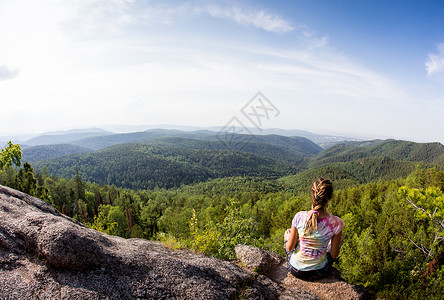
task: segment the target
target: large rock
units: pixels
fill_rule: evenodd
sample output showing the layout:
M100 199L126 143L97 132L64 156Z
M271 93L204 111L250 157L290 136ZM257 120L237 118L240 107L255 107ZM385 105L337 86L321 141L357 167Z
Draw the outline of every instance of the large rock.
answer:
M251 246L239 244L235 247L235 251L237 259L242 263L242 265L251 270L267 275L274 271L283 261L283 258L277 254L273 252L268 251L259 249Z
M59 213L45 202L9 188L0 186L0 299L236 299L318 299L316 297L299 289L283 287L266 277L243 269L230 262L204 256L185 250L173 250L165 247L157 242L138 239L127 240L94 231Z

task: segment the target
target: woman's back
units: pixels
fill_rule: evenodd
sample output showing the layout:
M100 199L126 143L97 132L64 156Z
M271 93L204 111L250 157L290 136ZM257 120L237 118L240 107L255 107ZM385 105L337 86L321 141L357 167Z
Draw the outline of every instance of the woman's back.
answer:
M333 236L338 234L342 229L344 225L343 221L338 217L328 214L323 218L318 218L317 223L317 228L318 229L306 232L306 225L311 215L311 211L301 211L296 214L291 224L298 230L299 242L291 259L291 264L299 270L314 270L323 268L327 263L327 253L330 248L330 243Z

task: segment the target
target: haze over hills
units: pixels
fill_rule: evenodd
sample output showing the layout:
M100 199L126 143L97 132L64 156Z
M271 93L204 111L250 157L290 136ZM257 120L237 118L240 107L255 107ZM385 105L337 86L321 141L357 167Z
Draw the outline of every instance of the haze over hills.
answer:
M203 131L187 132L176 130L155 129L141 132L115 134L104 136L90 137L71 142L71 143L79 146L96 150L102 149L111 146L126 143L145 142L157 138L170 136L171 137L183 137L199 139L204 139L210 136L214 138L215 133L208 131Z
M317 143L331 143L343 141L347 141L364 140L365 138L348 134L337 133L329 134L317 134L306 130L271 128L264 128L250 127L246 128L244 134L264 135L273 134L287 136L298 136L307 138ZM223 126L200 127L194 126L188 126L164 124L160 124L156 125L142 125L138 126L124 125L113 125L103 126L107 130L118 133L125 133L145 131L149 130L162 129L186 131L195 131L206 130L214 132L219 132L224 131L225 127Z
M213 135L227 129L222 126L205 127L185 126L162 124L160 125L142 125L138 126L122 125L112 125L104 126L105 129L99 128L93 128L52 131L41 134L27 134L0 136L1 145L6 144L6 141L11 140L15 143L22 144L22 147L40 145L69 143L90 137L103 136L113 134L132 134L150 131L165 130L187 132L200 132L204 131L211 132ZM338 134L327 135L323 134L316 134L303 130L292 130L273 128L257 128L244 128L244 133L250 133L254 135L266 135L273 134L285 136L297 136L307 138L320 145L324 148L336 143L346 141L353 141L362 140L362 138Z
M69 143L86 138L90 137L105 136L113 133L106 131L102 129L98 129L92 128L94 129L80 130L70 130L66 132L50 132L30 139L24 142L25 145L30 146L42 145L61 144Z

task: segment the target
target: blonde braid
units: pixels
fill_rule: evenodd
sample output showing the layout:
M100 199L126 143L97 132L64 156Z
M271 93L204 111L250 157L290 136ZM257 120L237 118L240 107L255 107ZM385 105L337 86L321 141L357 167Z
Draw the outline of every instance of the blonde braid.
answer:
M332 188L332 182L328 179L320 178L314 182L312 186L311 192L312 200L312 213L307 221L304 232L304 234L312 232L317 230L317 223L319 215L319 210L324 210L328 202L331 198L333 189Z

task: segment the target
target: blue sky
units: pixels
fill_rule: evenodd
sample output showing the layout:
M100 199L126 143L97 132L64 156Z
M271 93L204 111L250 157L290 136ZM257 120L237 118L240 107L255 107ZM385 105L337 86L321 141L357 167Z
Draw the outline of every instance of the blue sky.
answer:
M163 1L95 0L64 1L50 0L0 0L0 71L1 135L39 132L74 128L103 127L111 124L134 125L170 124L196 126L223 126L235 116L246 126L250 125L240 111L260 90L279 111L279 115L265 120L261 126L265 128L301 129L319 133L339 133L370 138L387 137L418 141L438 141L444 144L444 29L444 1Z

